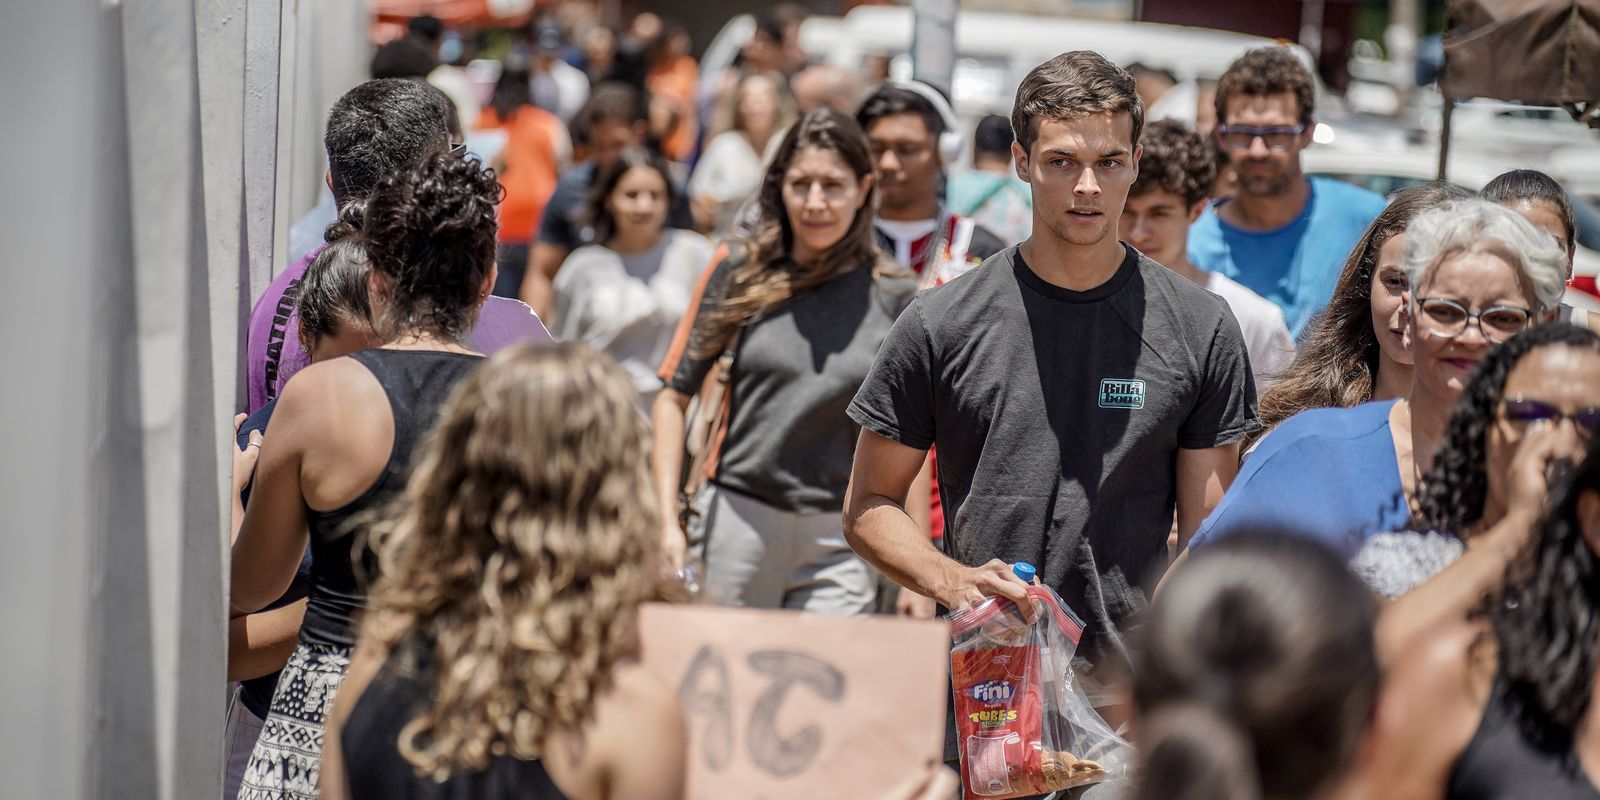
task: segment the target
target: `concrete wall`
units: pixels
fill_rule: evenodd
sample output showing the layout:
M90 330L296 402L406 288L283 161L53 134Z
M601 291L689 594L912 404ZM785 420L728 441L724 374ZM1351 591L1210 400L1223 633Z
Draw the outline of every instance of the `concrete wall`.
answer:
M290 201L286 184L305 185L322 171L304 145L283 147L280 105L319 121L331 99L327 92L359 81L350 57L285 50L281 45L364 52L361 0L42 0L0 4L0 96L6 97L7 121L0 128L0 338L0 532L6 545L0 576L8 651L0 666L0 774L6 775L5 797L210 799L219 795L224 698L227 496L232 411L238 405L242 323L254 296L273 272L287 222L315 200ZM281 82L282 63L313 64L299 82Z

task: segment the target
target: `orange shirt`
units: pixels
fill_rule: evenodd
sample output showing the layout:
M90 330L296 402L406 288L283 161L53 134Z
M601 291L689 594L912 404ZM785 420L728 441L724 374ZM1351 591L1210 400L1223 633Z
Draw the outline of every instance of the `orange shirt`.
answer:
M693 149L698 131L697 119L696 94L698 79L698 65L693 57L685 56L666 64L659 64L652 68L647 78L647 88L658 99L672 103L677 113L679 125L662 144L663 154L676 161L685 161Z
M537 231L545 208L556 186L559 170L557 151L558 131L563 124L554 114L532 106L524 106L514 112L509 122L501 120L493 108L485 106L475 125L480 129L505 128L508 134L502 155L505 167L499 178L506 193L500 207L499 241L510 244L530 244Z

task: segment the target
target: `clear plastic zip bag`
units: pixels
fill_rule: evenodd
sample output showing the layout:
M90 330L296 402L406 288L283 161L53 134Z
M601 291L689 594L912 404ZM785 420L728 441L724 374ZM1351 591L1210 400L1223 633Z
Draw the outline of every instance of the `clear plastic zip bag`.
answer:
M964 797L1004 799L1032 796L1128 776L1132 767L1132 747L1099 716L1073 678L1071 663L1082 635L1083 623L1051 588L1030 585L1027 596L1041 612L1033 625L1025 622L1015 602L995 596L950 616L952 641L951 666Z

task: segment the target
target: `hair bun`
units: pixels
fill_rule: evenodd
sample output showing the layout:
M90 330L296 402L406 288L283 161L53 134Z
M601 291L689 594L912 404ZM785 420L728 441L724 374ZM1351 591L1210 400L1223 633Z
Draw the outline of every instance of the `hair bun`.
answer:
M1182 702L1156 710L1141 723L1140 742L1144 765L1135 797L1140 800L1244 800L1261 797L1253 749L1244 731L1211 708L1196 703Z
M458 340L470 329L470 318L480 300L483 286L495 264L497 223L496 207L503 193L494 173L476 158L453 152L441 152L406 170L384 177L366 204L361 227L372 269L393 281L385 335L395 335L405 330L423 329Z
M337 220L329 225L324 232L324 242L331 244L342 239L359 233L363 227L367 204L367 199L358 199L345 204L339 211Z
M420 226L439 235L470 233L495 220L496 208L503 196L503 190L493 170L483 165L475 156L441 153L428 160L418 169L413 191Z

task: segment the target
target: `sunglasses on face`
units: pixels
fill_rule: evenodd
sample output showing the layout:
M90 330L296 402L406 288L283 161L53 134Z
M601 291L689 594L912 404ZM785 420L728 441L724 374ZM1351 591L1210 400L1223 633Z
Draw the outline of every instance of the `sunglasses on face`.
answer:
M1516 306L1494 306L1477 313L1470 312L1463 304L1445 298L1431 297L1416 299L1422 319L1426 321L1431 333L1441 338L1452 339L1464 334L1469 324L1475 324L1485 340L1495 343L1502 342L1527 328L1533 314L1532 310Z
M1571 420L1578 431L1586 436L1593 435L1600 426L1600 407L1591 406L1569 413L1552 404L1518 396L1502 401L1502 414L1507 421L1520 425L1526 425L1542 421L1554 425L1563 420Z
M1244 151L1249 149L1257 138L1262 139L1269 150L1280 152L1292 149L1307 126L1302 124L1293 126L1257 127L1233 125L1222 125L1217 128L1217 134L1220 142L1226 149L1234 151Z

